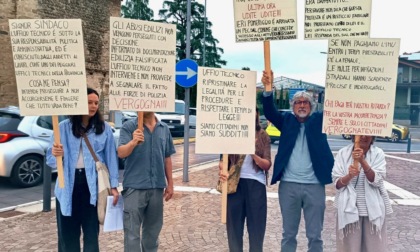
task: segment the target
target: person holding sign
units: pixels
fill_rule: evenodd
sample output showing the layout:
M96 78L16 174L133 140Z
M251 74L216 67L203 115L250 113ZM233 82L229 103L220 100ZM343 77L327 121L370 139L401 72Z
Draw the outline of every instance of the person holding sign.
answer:
M311 94L304 91L296 92L291 101L292 112L278 112L273 103L273 95L271 89L273 82L273 73L264 71L262 79L265 89L263 100L264 113L267 119L281 131L278 149L274 164L274 169L271 184L280 181L278 192L283 224L283 235L281 246L281 251L296 251L297 245L296 236L298 232L302 208L305 221L306 235L308 242L308 251L323 251L323 243L321 235L323 228L326 195L324 186L332 182L331 175L334 159L327 141L326 135L322 133L322 126L323 116L321 112L315 112L316 105Z
M263 245L266 227L267 209L267 204L266 187L268 171L271 166L271 150L270 139L267 133L262 128L259 122L259 114L257 108L256 119L256 125L255 154L251 155L228 155L228 160L229 174L222 173L223 164L222 159L219 164L220 176L220 180L224 181L228 180L228 184L235 183L236 188L236 192L228 194L227 209L227 223L226 221L229 249L230 252L239 251L243 251L243 243L244 223L246 218L247 226L249 237L249 250L254 252L263 251Z
M158 247L158 239L163 223L163 198L167 201L172 197L174 190L172 175L172 164L171 155L175 153L175 150L169 128L166 124L158 120L153 112L143 112L143 130L139 128L138 122L137 118L125 122L120 131L118 154L119 158L126 158L125 163L122 194L124 201L124 251L157 251ZM140 228L142 232L142 237L140 237Z
M375 137L371 136L360 136L359 148L355 148L355 144L351 144L339 150L335 160L332 176L337 190L334 203L337 210L337 232L336 237L337 251L343 252L360 251L387 251L386 214L392 213L392 210L389 197L384 185L384 179L386 175L386 166L385 155L383 150L373 145ZM354 165L353 160L361 165ZM354 143L354 135L352 139Z
M106 164L109 170L114 205L117 203L119 195L117 188L119 184L118 179L118 164L114 140L111 127L103 119L99 109L99 94L93 89L87 88L89 114L85 115L73 115L59 124L59 129L61 133L60 144L55 144L53 136L50 145L47 151L46 162L52 168L56 168L56 157L63 157L64 182L64 188L60 188L57 182L55 187L56 205L56 212L58 235L58 251L80 251L80 242L81 228L83 231L83 251L99 251L99 245L98 241L99 231L99 226L97 210L97 175L95 162L83 138L83 134L86 134L98 158L102 162Z

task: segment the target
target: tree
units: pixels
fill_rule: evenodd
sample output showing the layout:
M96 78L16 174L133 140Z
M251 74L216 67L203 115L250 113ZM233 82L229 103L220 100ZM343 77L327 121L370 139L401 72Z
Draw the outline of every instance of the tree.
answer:
M121 16L125 18L137 19L142 20L153 20L154 13L153 10L148 7L149 4L149 0L127 0L125 4L121 6Z
M205 50L205 61L204 66L220 68L228 62L221 59L221 55L224 52L222 48L216 47L219 42L215 37L214 39L211 28L213 23L204 18L205 6L193 0L191 0L191 6L190 55L190 59L194 60L201 66L203 66L203 57ZM160 21L175 24L177 29L177 42L176 46L177 60L181 60L186 58L186 48L187 6L187 0L167 0L163 2L163 9L159 10ZM192 89L190 106L195 107L196 105L196 85ZM184 99L184 88L176 86L176 97L179 99Z

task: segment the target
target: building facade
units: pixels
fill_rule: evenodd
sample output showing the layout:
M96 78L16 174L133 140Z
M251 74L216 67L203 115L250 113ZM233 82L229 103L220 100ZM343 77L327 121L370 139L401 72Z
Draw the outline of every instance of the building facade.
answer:
M18 98L9 31L9 19L82 19L86 70L86 80L88 86L96 89L101 95L101 110L108 115L108 101L109 57L109 17L112 16L120 17L121 0L24 0L1 0L0 18L0 107L4 107L10 105L18 106Z
M420 123L419 116L420 118L420 61L413 57L412 60L408 55L404 55L399 58L398 71L397 84L394 117L394 122L406 125L418 126ZM418 55L420 60L420 53L419 55Z

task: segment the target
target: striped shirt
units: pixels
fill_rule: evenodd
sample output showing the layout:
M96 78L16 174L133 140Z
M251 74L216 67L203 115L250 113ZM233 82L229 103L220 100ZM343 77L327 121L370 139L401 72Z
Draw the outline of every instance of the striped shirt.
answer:
M361 171L358 177L354 177L347 186L351 186L354 187L357 195L356 200L356 204L358 211L359 216L368 216L368 209L366 201L365 184L365 180L368 182L369 186L378 190L383 200L385 207L385 213L389 214L393 212L388 194L384 186L384 177L386 173L380 173L375 171L375 167L370 171L375 173L375 177L373 183L367 180L366 176L361 167L360 166ZM351 152L353 148L353 145L349 145L340 150L336 157L336 162L333 171L333 180L336 184L341 177L347 175L348 171L348 167L352 164ZM385 158L383 151L375 146L371 146L370 150L366 154L365 158L371 166L378 163L383 163L384 167L386 165ZM334 202L334 206L337 207L337 203L342 195L340 192L345 188L340 188L342 189L337 190L336 197ZM341 167L341 169L345 169L345 172L338 172L338 167Z

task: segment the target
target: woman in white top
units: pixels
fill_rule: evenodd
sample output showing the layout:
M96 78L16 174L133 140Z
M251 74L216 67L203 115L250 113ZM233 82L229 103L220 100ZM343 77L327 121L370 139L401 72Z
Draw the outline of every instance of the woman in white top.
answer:
M392 210L388 194L384 186L384 181L386 174L386 166L385 155L383 150L373 145L375 137L362 135L360 138L360 144L359 148L355 148L353 143L341 149L336 156L332 173L332 177L337 190L334 204L337 210L337 236L336 234L337 251L344 252L358 252L362 251L366 252L387 251L386 215L392 213ZM352 161L356 161L359 165L355 166ZM354 143L354 137L352 139Z
M222 160L219 165L220 173L220 180L224 181L228 178L228 183L235 184L236 188L235 192L228 194L227 205L227 221L226 225L227 231L229 250L231 252L239 252L243 251L243 238L245 219L249 236L249 251L256 252L262 252L266 226L267 208L266 185L267 173L271 165L271 150L270 139L267 133L261 127L259 121L259 114L257 108L256 119L256 129L255 154L249 155L240 155L228 154L229 166L229 175L222 173Z

